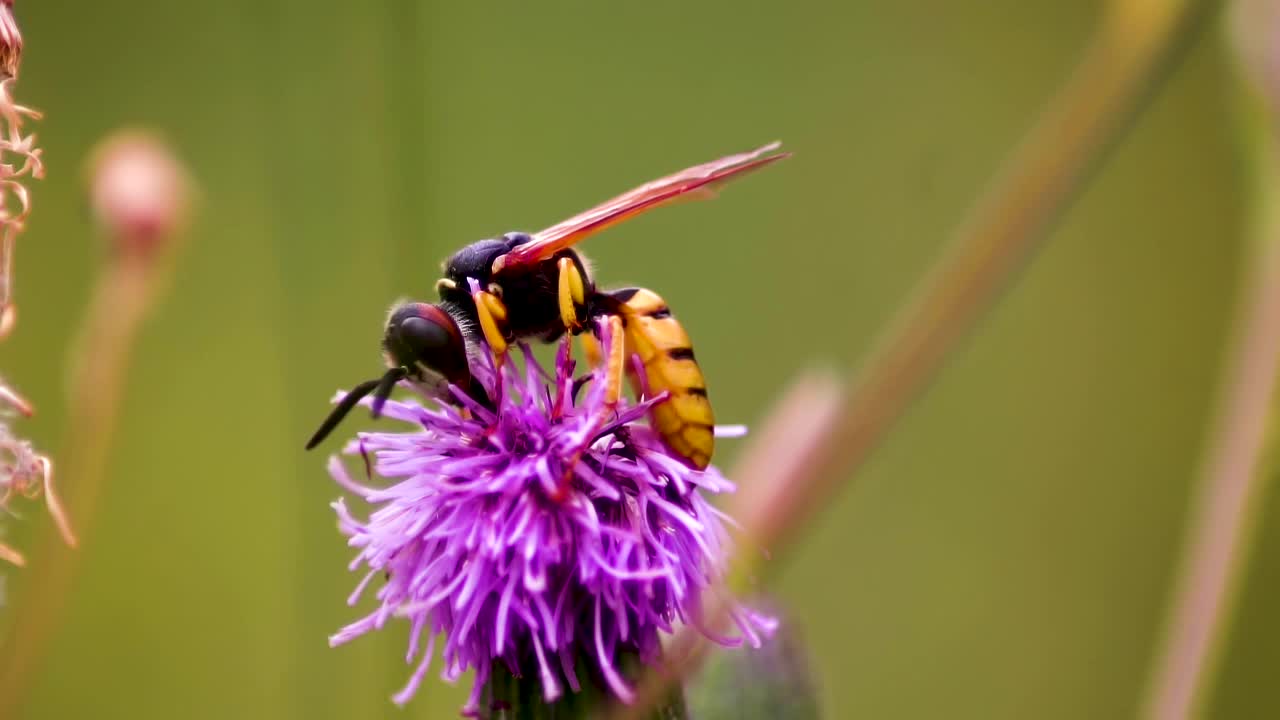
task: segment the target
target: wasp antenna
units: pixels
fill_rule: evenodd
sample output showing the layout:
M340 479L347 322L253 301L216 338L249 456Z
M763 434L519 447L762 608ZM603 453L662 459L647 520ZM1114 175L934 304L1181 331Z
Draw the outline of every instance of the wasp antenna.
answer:
M306 445L305 449L310 450L323 441L361 399L372 391L378 386L380 380L372 379L361 383L348 392L324 421Z
M383 407L396 383L408 375L408 370L403 367L390 368L377 383L372 405L372 417L377 420L381 415Z

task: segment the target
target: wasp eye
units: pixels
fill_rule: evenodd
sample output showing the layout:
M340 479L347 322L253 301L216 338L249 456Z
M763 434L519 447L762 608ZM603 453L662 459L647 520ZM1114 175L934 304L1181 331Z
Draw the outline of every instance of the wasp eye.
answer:
M445 328L438 324L421 317L409 317L400 322L399 331L401 339L419 356L432 354L436 350L447 346L451 341L450 333Z
M456 322L448 313L436 305L421 303L411 303L396 308L389 319L384 340L384 347L394 363L416 372L418 368L425 368L440 374L452 382L457 382L469 374L467 363L465 342Z

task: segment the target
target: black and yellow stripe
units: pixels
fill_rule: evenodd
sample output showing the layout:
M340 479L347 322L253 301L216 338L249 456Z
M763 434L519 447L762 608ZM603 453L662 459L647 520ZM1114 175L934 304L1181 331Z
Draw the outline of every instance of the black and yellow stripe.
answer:
M708 398L705 380L686 331L674 317L664 300L654 292L640 288L630 288L609 293L617 302L623 321L628 353L639 355L644 369L644 384L652 396L666 390L670 398L652 408L650 419L652 425L672 449L684 456L695 468L704 469L709 463L714 450L714 414ZM640 379L633 376L632 380L638 394L641 388Z

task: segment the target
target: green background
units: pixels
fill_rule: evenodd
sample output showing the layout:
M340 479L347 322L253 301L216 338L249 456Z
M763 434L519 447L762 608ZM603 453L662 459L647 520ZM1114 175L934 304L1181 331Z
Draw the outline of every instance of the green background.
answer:
M47 112L38 129L49 165L18 260L19 328L3 349L3 370L42 410L18 429L55 455L77 441L63 432L65 354L100 259L79 181L88 148L111 129L138 124L161 131L179 149L201 186L200 209L170 295L146 327L137 350L104 497L71 606L23 718L455 717L464 690L430 679L406 712L387 701L406 677L403 625L332 651L325 638L358 613L343 603L355 580L328 504L337 495L320 454L300 450L335 390L376 372L382 313L397 296L429 297L440 259L460 244L513 229L537 230L653 176L779 138L797 155L704 204L677 207L630 223L587 245L603 284L645 283L669 299L694 337L721 419L754 423L794 373L822 362L852 370L1081 50L1100 8L1095 2L846 3L472 3L122 0L118 2L18 2L28 46L17 98ZM810 646L826 713L833 718L1117 718L1133 716L1157 635L1201 452L1243 258L1244 166L1234 134L1231 69L1217 28L1211 29L1024 275L867 467L774 563L777 593ZM1280 657L1280 574L1266 559L1280 544L1280 523L1266 524L1214 704L1216 717L1273 717L1280 704L1273 668ZM30 507L7 536L23 548L47 516ZM5 569L10 598L23 590L23 572Z

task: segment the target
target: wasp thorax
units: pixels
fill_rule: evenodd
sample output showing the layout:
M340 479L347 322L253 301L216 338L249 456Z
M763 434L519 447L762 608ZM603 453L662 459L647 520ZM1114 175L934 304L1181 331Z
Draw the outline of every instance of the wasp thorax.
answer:
M443 268L445 277L436 285L442 299L466 305L471 301L467 282L471 279L477 280L482 288L488 289L491 285L494 261L517 246L531 241L531 236L526 233L516 232L509 232L498 238L480 240L460 249L445 261Z
M496 258L508 252L509 244L501 239L486 239L471 244L463 248L450 257L445 264L446 277L454 282L459 289L465 292L467 287L467 279L474 278L483 285L487 284L491 274L492 264Z

